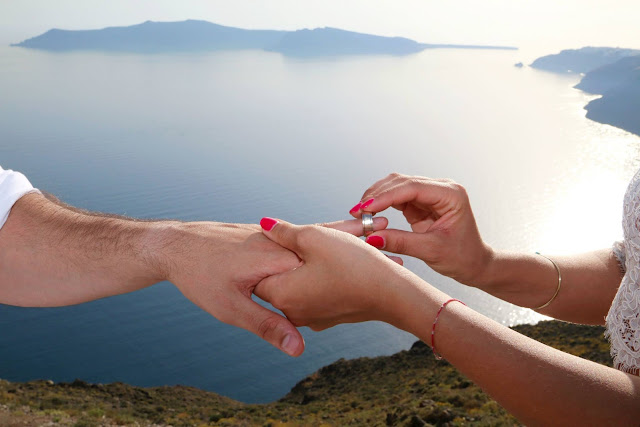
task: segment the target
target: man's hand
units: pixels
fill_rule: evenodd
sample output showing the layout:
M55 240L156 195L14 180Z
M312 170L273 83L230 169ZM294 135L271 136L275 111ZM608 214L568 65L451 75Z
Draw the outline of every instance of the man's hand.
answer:
M201 308L223 322L249 330L291 356L298 356L304 351L304 342L298 330L284 317L261 306L251 299L255 286L266 277L292 270L302 264L295 254L270 241L260 231L260 226L206 222L172 224L160 232L156 243L162 248L157 252L162 254L166 278L176 285L185 296Z
M269 276L289 271L301 265L298 256L265 238L258 226L209 222L147 221L83 211L37 194L28 194L16 202L6 223L0 230L0 303L22 306L37 307L70 305L137 290L163 280L170 280L194 303L221 321L247 329L293 357L304 351L304 342L299 332L288 319L259 305L251 299L255 286ZM349 220L322 225L357 235L363 233L360 220ZM374 229L381 230L387 226L386 218L375 218Z
M170 280L194 303L222 321L250 330L293 357L301 354L305 344L298 331L286 318L259 305L251 299L253 289L259 281L270 275L290 270L300 265L296 255L271 242L259 232L259 227L208 222L144 221L83 211L37 194L28 194L17 201L0 233L0 303L22 306L61 306L80 303L137 290L163 280Z

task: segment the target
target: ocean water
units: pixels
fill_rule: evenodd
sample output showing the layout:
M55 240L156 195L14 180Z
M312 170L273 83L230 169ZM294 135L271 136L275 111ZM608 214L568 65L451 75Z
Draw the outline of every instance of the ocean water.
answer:
M160 55L107 54L90 52L52 53L0 47L0 165L24 172L36 186L71 204L88 209L140 217L257 223L262 216L280 217L300 224L343 219L369 185L391 172L453 178L467 187L483 237L497 248L560 254L605 247L621 236L622 198L627 182L640 165L640 138L620 130L586 120L582 107L592 98L572 88L580 77L512 67L524 54L516 51L431 50L405 57L367 56L299 60L261 51ZM390 354L409 347L417 338L380 322L339 326L318 334L303 328L307 349L301 358L291 359L250 333L222 324L190 303L168 282L144 290L72 307L33 310L0 305L0 378L19 381L44 378L67 382L76 378L103 383L118 381L144 386L183 384L210 390L247 402L268 402L280 397L305 376L338 359ZM508 326L542 319L534 312L507 304L436 274L419 261L405 258L407 268L484 314ZM397 211L387 214L394 227L407 228Z

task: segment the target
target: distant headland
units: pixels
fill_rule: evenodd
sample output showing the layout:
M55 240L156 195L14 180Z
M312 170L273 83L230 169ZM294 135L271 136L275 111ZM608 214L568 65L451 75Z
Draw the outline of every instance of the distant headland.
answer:
M640 55L640 50L606 47L593 47L589 46L578 49L571 49L563 50L556 54L546 55L535 60L530 66L533 68L560 73L587 73L602 66L607 65L629 56Z
M277 52L290 56L322 56L378 54L395 55L406 55L434 48L493 49L518 49L514 47L497 46L431 44L420 43L407 38L397 37L387 37L360 33L328 27L293 31L263 30L251 30L225 26L201 20L188 20L177 22L157 22L147 21L138 25L90 30L72 30L52 29L40 35L12 45L21 47L53 51L89 50L142 53L183 52L254 49Z
M587 113L586 117L592 120L621 128L635 134L640 135L640 50L605 47L585 47L580 49L570 50L564 50L557 54L545 56L537 59L532 63L530 67L555 72L584 74L584 78L574 87L589 93L603 96L590 102L585 107Z

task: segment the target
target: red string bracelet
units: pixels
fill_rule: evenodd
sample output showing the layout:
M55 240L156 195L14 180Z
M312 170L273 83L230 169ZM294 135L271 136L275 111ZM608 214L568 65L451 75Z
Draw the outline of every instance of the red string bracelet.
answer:
M455 301L460 303L466 306L465 303L457 299L452 298L444 302L439 309L437 313L434 321L432 326L431 337L431 342L432 350L436 360L442 360L442 356L436 351L435 338L435 331L437 323L441 313L446 306L450 303Z

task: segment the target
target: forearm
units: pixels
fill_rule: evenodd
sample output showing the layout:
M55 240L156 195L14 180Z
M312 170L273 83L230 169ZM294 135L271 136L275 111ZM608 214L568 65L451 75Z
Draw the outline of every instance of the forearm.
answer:
M620 283L622 275L618 264L610 248L577 255L569 256L551 256L561 269L562 281L560 292L550 305L538 312L555 318L578 323L591 324L602 324ZM550 300L558 287L558 274L552 263L544 257L534 254L522 254L497 251L493 255L492 260L481 278L473 285L501 299L523 307L538 307Z
M435 339L437 349L440 354L494 398L498 402L527 425L572 425L579 424L602 425L636 425L640 410L640 378L570 355L541 344L497 323L454 301L443 310L437 324ZM448 298L435 291L419 279L415 279L403 289L410 289L398 311L404 320L398 326L411 332L427 343L431 342L432 323L438 309Z
M161 242L167 235L166 230L171 223L137 221L85 212L64 206L49 200L38 194L28 194L16 202L6 223L0 231L0 303L23 306L57 306L74 304L132 291L148 286L166 278L165 266L157 250Z

